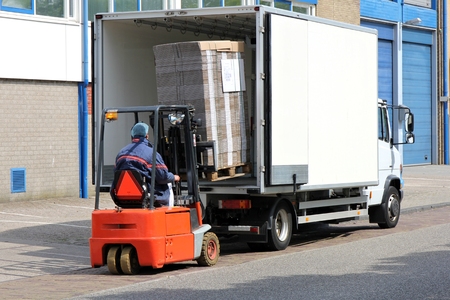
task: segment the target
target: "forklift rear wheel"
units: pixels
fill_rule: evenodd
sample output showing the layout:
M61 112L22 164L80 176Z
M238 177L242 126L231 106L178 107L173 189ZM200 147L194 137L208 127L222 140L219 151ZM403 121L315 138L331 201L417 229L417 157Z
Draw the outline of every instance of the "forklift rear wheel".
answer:
M107 259L107 263L108 269L110 273L116 275L123 274L120 264L121 249L121 245L114 245L108 250Z
M220 251L220 247L218 238L215 233L210 232L206 232L203 238L201 253L200 256L197 260L197 264L204 266L212 266L216 264L219 258Z
M136 250L133 246L127 246L125 247L124 247L121 253L120 262L120 266L124 274L131 275L135 275L139 273L140 269L140 267Z

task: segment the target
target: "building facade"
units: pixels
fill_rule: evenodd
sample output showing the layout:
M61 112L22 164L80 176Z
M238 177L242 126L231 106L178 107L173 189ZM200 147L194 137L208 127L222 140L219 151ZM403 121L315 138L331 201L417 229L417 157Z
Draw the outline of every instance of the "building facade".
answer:
M392 104L403 104L412 108L416 117L416 143L403 148L405 164L445 163L446 153L446 83L442 60L445 47L439 46L441 11L445 11L446 0L324 0L163 0L0 0L0 25L4 47L0 47L0 95L1 149L3 157L0 163L0 187L4 191L0 196L0 202L32 200L54 197L78 196L84 199L93 194L90 104L90 56L90 24L94 19L95 13L102 12L211 7L243 5L265 5L377 29L379 36L379 96Z
M410 165L439 163L438 146L438 113L440 109L438 90L438 57L437 53L438 45L437 27L438 5L437 1L405 0L394 1L362 0L360 10L362 26L370 27L378 30L379 41L378 45L379 61L379 97L387 100L389 104L405 105L411 108L415 116L415 133L416 139L414 144L403 147L404 165Z
M79 16L79 10L69 9L69 4L77 1L63 1L60 6L56 0L54 5L49 5L50 1L20 1L0 0L0 22L2 45L0 49L0 103L1 141L0 146L3 159L0 162L0 202L30 200L54 197L78 196L80 192L79 175L80 164L79 119L78 115L79 103L79 85L83 82L82 25Z

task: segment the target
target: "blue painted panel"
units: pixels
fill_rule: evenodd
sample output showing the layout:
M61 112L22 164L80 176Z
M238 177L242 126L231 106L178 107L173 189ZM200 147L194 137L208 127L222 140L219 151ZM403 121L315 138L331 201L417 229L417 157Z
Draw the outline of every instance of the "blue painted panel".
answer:
M360 5L360 13L361 17L365 17L395 22L405 22L417 18L421 18L421 23L417 26L421 26L431 28L437 28L437 13L435 9L425 8L407 4L401 5L400 1L372 0L361 0Z
M360 14L362 17L366 17L384 20L396 22L400 22L400 6L397 2L391 1L369 0L360 0Z
M26 192L26 169L24 168L12 168L10 169L11 177L11 193L17 193Z
M403 28L402 33L402 40L403 42L407 42L423 44L432 45L433 43L433 39L432 34L428 31L419 30L415 29L407 28Z
M393 26L389 24L375 23L373 22L361 21L360 25L364 27L375 29L378 31L378 38L381 39L389 40L393 40L394 36L394 33Z
M316 5L318 1L316 0L293 0L293 2L298 2L305 3L314 4Z
M431 137L432 133L431 128L431 103L432 99L431 94L432 90L431 73L431 46L405 42L403 44L403 101L406 106L410 107L415 117L415 128L414 133L416 138L414 144L403 146L404 165L431 163Z
M378 97L384 100L387 100L387 104L392 104L393 94L393 46L392 41L386 40L378 40Z
M372 28L378 30L378 97L387 101L388 105L393 103L393 42L394 33L392 25L362 21L361 26Z
M408 5L405 4L403 10L403 18L402 22L404 23L409 20L415 19L416 18L420 18L422 22L418 25L421 26L431 28L437 28L437 15L436 10L416 6Z

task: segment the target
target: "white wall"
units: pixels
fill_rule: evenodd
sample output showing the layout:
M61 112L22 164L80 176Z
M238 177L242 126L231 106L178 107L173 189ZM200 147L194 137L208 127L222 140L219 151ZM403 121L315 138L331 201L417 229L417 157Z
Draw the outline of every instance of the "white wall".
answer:
M67 81L82 81L82 25L77 23L65 21L57 23L50 23L41 19L31 20L23 18L18 18L2 13L0 16L0 28L2 28L0 54L0 78L44 80Z

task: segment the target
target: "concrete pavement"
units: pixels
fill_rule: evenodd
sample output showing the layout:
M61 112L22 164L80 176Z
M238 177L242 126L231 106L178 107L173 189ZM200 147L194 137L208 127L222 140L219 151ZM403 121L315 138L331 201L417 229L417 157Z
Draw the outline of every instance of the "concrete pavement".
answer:
M425 166L418 166L404 167L403 176L405 182L404 191L404 198L402 204L402 213L414 212L415 211L440 207L450 205L450 199L449 195L450 189L450 165L427 165Z
M88 199L72 198L60 198L26 202L0 203L0 291L4 288L7 281L22 279L43 275L56 274L73 270L90 269L90 263L88 241L90 234L90 219L94 204L94 197ZM405 188L405 197L402 203L402 214L450 205L448 194L450 187L450 166L438 165L405 167L404 172ZM101 200L101 207L113 208L114 204L107 194Z

